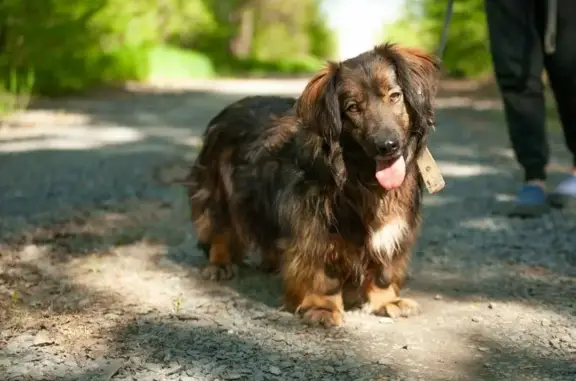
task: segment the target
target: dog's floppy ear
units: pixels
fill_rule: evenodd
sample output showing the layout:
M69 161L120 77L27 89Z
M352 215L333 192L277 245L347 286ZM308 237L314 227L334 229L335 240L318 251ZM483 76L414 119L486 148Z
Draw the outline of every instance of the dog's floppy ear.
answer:
M393 44L386 44L375 48L376 52L392 60L396 66L396 70L399 83L402 88L405 98L415 117L421 119L422 127L432 127L434 123L433 102L436 94L440 71L439 60L434 56L420 49L412 47L403 47Z
M328 157L336 184L340 186L345 182L346 173L342 151L339 142L340 136L342 129L342 121L338 93L339 71L339 65L333 62L328 62L328 64L310 80L304 89L296 104L296 111L298 116L307 127L313 129L316 133L322 137L328 148Z

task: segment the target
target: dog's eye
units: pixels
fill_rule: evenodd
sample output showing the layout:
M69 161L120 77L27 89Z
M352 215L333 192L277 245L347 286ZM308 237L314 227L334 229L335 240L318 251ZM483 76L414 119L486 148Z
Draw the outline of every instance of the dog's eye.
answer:
M391 103L397 103L400 99L402 95L400 92L393 92L389 94L389 98Z
M358 112L359 110L358 106L355 104L349 104L351 105L347 106L346 111L349 112Z

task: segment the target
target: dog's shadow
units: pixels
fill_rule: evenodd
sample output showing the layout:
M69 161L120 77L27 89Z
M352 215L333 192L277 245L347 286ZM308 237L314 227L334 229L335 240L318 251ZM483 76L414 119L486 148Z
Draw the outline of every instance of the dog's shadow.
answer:
M232 288L244 296L258 303L261 303L271 308L277 309L281 307L282 285L282 281L280 275L276 273L268 273L259 268L254 264L243 264L234 278L227 281L218 281L224 286Z
M251 302L276 310L282 309L283 284L280 272L268 272L259 267L260 255L253 253L246 253L246 261L238 268L234 278L227 280L207 280L202 277L201 272L208 263L207 257L201 251L195 251L191 254L169 249L167 255L168 259L190 270L189 275L193 277L208 289L210 294L219 294L224 290L236 293ZM344 305L346 312L360 311L364 300L354 292L345 294ZM415 280L413 274L409 273L406 276L406 287L410 286Z
M256 303L264 305L270 308L277 309L281 307L282 285L281 276L277 273L267 272L258 267L259 259L259 255L252 253L247 253L245 262L239 267L237 272L233 278L228 280L204 280L201 274L201 270L209 263L206 257L201 251L197 250L186 252L169 249L167 255L168 259L186 268L190 269L190 276L192 276L202 283L210 286L227 288L233 292L237 293Z

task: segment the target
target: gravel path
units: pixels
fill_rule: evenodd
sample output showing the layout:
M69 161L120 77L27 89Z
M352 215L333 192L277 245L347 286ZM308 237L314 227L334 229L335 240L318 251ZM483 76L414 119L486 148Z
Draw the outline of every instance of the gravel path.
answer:
M198 151L198 136L209 119L224 105L249 93L296 93L304 86L301 80L275 81L214 81L144 88L87 98L45 102L5 123L0 136L0 380L252 380L426 380L576 380L576 215L557 211L539 220L510 220L500 213L515 190L518 174L508 146L498 102L474 99L469 95L447 90L439 100L439 121L430 146L446 177L447 187L439 194L425 197L424 225L411 268L412 278L405 293L421 302L424 312L421 316L397 321L354 313L347 314L344 327L332 330L307 328L291 315L278 311L279 280L246 268L237 280L219 284L200 281L198 269L205 261L196 248L183 189L160 183L154 175L156 168L177 170ZM562 170L568 161L557 129L551 132L555 159L551 169Z

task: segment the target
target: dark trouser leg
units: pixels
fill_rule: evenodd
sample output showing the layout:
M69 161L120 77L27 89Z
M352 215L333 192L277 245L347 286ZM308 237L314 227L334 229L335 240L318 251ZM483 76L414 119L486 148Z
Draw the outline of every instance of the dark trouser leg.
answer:
M556 50L553 54L544 56L544 62L556 100L557 106L563 129L566 143L573 156L573 163L576 168L576 0L558 0L558 19L556 43ZM545 27L543 19L538 29L543 37ZM544 15L546 10L542 3L542 12Z
M545 106L541 76L543 69L543 54L539 34L537 30L535 0L486 0L485 5L487 17L490 46L496 79L502 96L509 135L517 160L524 169L526 181L535 180L544 180L546 176L545 170L549 157L549 151L545 128Z

